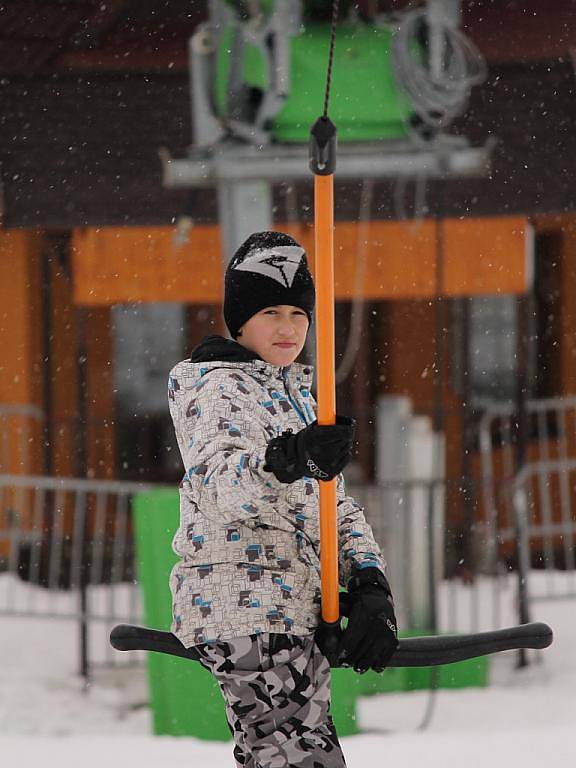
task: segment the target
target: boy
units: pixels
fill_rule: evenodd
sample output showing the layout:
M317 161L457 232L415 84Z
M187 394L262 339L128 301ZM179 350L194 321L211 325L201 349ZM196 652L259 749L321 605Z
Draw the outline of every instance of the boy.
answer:
M169 374L169 404L185 469L181 490L181 521L173 546L180 558L171 575L174 633L186 647L197 646L204 664L218 680L226 702L227 717L234 739L236 764L245 768L340 768L346 764L330 716L329 664L313 638L320 619L318 481L338 477L339 570L341 583L349 589L349 624L342 637L340 651L343 662L361 672L385 667L397 645L393 604L381 554L361 508L345 492L341 472L352 455L354 423L341 415L334 426L318 426L311 393L312 369L294 362L304 347L316 297L304 250L289 235L266 231L250 236L232 258L225 276L224 318L233 340L209 336Z

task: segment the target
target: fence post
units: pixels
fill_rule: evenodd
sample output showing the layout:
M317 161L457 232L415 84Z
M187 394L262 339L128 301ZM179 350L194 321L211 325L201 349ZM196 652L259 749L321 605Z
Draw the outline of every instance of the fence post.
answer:
M516 447L516 480L523 476L522 470L526 462L530 429L529 424L530 415L527 410L528 362L528 325L529 295L520 295L517 300L517 381L516 398L517 420ZM526 554L522 554L523 544L521 539L523 535L527 535L527 528L522 530L518 527L521 520L527 520L528 509L524 509L522 516L515 515L517 530L518 576L518 596L519 618L520 625L530 622L527 589L527 582L530 560L529 547L526 548ZM526 649L520 649L518 653L518 667L524 667L528 665ZM521 564L521 560L527 557L528 561ZM522 565L527 569L522 573ZM524 499L524 508L526 503Z

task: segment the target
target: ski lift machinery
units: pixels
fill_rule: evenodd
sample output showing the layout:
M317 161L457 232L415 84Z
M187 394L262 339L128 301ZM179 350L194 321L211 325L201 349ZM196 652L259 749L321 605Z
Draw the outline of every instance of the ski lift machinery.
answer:
M272 125L289 93L289 40L300 31L301 3L289 1L247 4L254 11L269 10L266 18L246 12L243 4L232 5L214 0L210 5L210 22L192 41L194 99L196 144L187 160L165 160L166 181L173 186L191 187L218 184L221 206L226 193L236 207L226 235L235 239L224 244L226 254L234 243L256 228L270 226L269 185L278 180L296 180L314 174L315 198L315 233L318 298L317 315L318 363L318 420L324 424L335 423L333 249L333 179L336 157L336 129L328 115L328 107L338 3L333 2L328 72L323 115L315 121L309 136L309 155L299 147L282 148L272 142ZM395 667L439 665L509 649L544 648L552 643L552 630L547 624L537 622L499 630L465 635L403 638L388 665ZM439 134L433 144L419 150L398 147L388 155L375 152L383 145L374 143L366 153L352 143L339 162L339 175L354 177L398 175L410 159L428 174L477 173L486 161L486 149L474 150L438 142ZM341 631L340 614L346 615L346 599L338 594L335 481L320 482L320 524L322 597L322 623L315 637L333 667L339 666L338 645ZM171 632L120 624L111 631L110 642L117 650L145 650L198 660L196 648L185 648ZM214 36L204 40L203 35L221 34L225 24L229 27L231 97L225 121L218 117L215 106L214 86L217 49ZM254 94L254 87L243 81L242 56L247 39L257 46L267 64L270 87ZM444 110L431 109L430 120L440 129L443 120L462 107L449 97L444 103ZM258 202L250 217L240 205L254 199ZM433 5L448 6L439 0Z
M272 184L310 181L307 159L308 130L320 97L329 24L309 21L303 0L266 0L247 2L209 0L209 19L199 27L189 42L193 142L186 157L174 158L162 150L163 178L165 187L187 189L216 188L223 253L229 255L250 232L272 228ZM338 179L444 179L487 174L494 137L481 146L472 146L466 137L447 134L446 127L465 109L471 87L485 77L483 58L459 30L459 0L429 0L426 7L360 21L351 14L339 27L335 62L338 90L333 99L332 110L339 134ZM420 42L424 36L428 40L426 56Z

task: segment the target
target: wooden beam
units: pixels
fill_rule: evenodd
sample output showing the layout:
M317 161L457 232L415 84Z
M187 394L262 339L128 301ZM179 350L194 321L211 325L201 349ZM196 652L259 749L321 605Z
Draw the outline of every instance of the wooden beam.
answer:
M529 287L532 276L531 251L531 234L526 217L502 217L498 218L463 219L446 219L444 223L444 241L443 294L452 297L460 296L514 294L524 293Z
M76 231L73 238L73 250L76 303L85 306L101 306L140 301L171 301L189 303L217 303L222 301L222 264L219 229L211 225L192 229L189 242L184 245L176 245L172 228L105 228ZM413 298L425 298L435 295L436 251L436 223L433 219L415 223L371 221L368 244L359 243L359 225L355 222L341 222L336 225L335 288L337 300L350 300L359 294L367 300ZM526 255L527 223L521 216L484 219L445 220L444 291L446 296L520 293L526 290L528 277ZM277 225L277 229L294 234L309 254L313 254L313 235L311 225Z
M219 228L212 226L197 226L191 232L189 242L184 245L174 243L174 229L166 227L104 228L74 231L72 244L75 284L74 294L76 304L87 306L109 306L118 303L168 301L191 303L216 303L222 300L222 271Z

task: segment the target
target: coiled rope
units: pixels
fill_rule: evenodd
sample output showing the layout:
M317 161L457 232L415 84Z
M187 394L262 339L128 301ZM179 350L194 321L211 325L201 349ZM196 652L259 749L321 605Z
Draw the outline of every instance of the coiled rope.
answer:
M409 97L414 110L426 126L437 130L447 125L466 108L471 88L485 80L487 73L486 64L481 54L469 39L457 28L448 24L434 25L443 36L444 48L443 65L438 76L432 73L420 55L420 33L423 27L429 29L427 12L423 9L416 9L403 14L393 38L392 55L395 72L399 82Z

